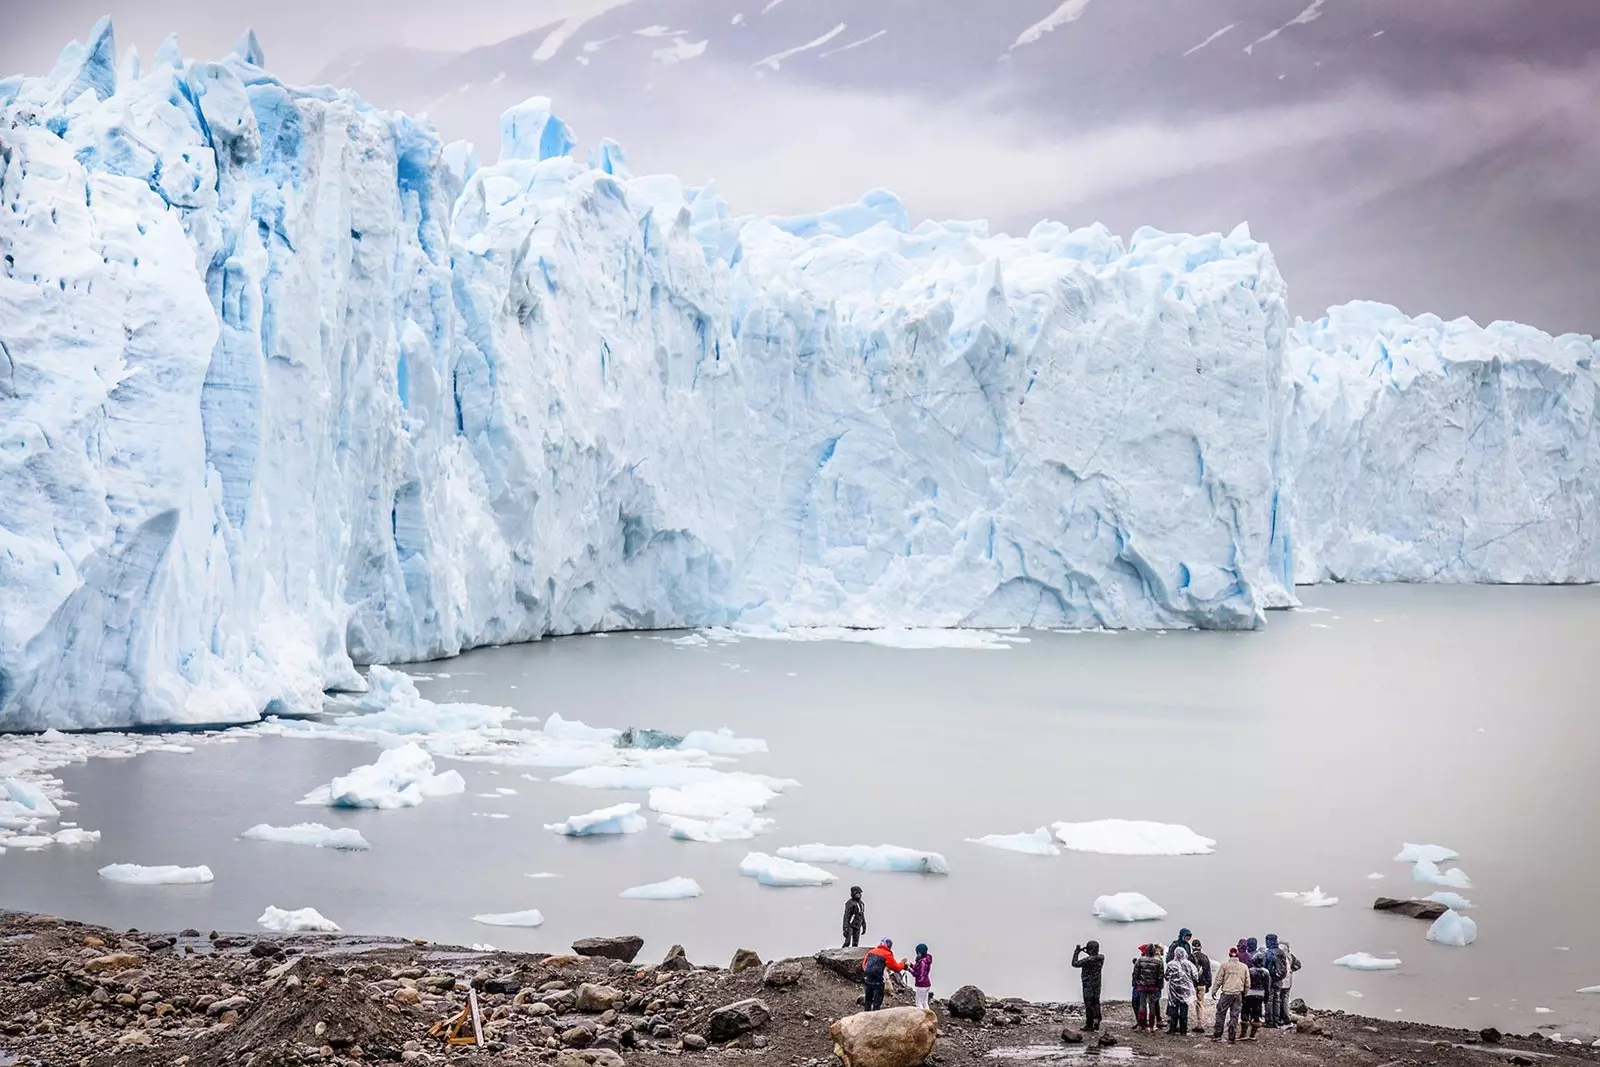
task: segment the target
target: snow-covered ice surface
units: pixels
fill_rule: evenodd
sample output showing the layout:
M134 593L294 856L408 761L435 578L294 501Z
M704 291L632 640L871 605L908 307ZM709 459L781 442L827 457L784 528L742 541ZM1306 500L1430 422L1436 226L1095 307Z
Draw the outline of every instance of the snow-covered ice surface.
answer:
M1002 850L1037 855L1049 856L1060 855L1061 849L1055 843L1050 830L1044 826L1030 833L996 834L985 835L978 838L967 838L968 842Z
M543 924L545 918L537 909L506 913L491 913L472 915L472 920L480 924L505 927L534 928Z
M1596 403L1600 346L1584 335L1551 336L1529 326L1501 321L1483 328L1463 318L1447 322L1429 314L1411 318L1388 305L1359 302L1332 308L1321 321L1297 323L1289 333L1285 360L1292 385L1286 440L1296 581L1563 583L1600 581L1600 434Z
M675 877L664 881L633 887L623 891L620 896L625 899L650 900L662 901L692 899L701 896L703 892L702 888L694 879L685 877Z
M1477 924L1472 918L1461 914L1453 909L1449 909L1432 923L1426 934L1427 940L1451 946L1463 947L1472 943L1477 938Z
M776 825L775 820L758 816L748 810L741 810L709 819L698 819L684 816L660 815L657 820L669 830L670 836L676 839L704 843L715 843L726 841L749 840L759 834L768 832Z
M545 829L558 834L575 837L599 835L617 835L641 832L647 827L646 820L639 813L640 805L636 803L623 803L572 817L561 822L545 825Z
M1167 911L1139 892L1122 892L1096 897L1092 910L1094 915L1104 921L1122 923L1160 920L1167 916Z
M162 885L186 885L210 883L215 879L209 867L204 865L185 867L172 865L143 866L135 864L124 863L104 866L99 869L98 874L103 879L124 884L149 886Z
M1325 895L1318 886L1311 890L1303 892L1293 891L1286 891L1275 893L1278 897L1296 902L1308 907L1330 907L1339 903L1339 897Z
M310 907L291 910L282 909L269 905L256 922L269 931L284 933L303 932L339 932L340 927Z
M370 844L358 829L347 827L335 829L320 823L299 823L289 826L280 827L267 824L256 824L239 835L245 839L351 851L370 849Z
M1213 852L1216 841L1197 834L1187 826L1154 822L1108 819L1081 823L1056 822L1053 826L1056 837L1068 850L1120 855L1169 856L1207 854Z
M740 863L739 874L754 878L763 885L778 887L810 887L826 885L838 880L837 876L830 872L809 864L757 852L747 854Z
M1402 962L1399 958L1378 957L1365 952L1354 952L1341 957L1333 961L1335 965L1358 971L1378 971L1398 969Z
M455 769L436 773L434 759L418 744L409 742L401 746L382 752L373 764L360 766L307 794L299 803L340 808L393 809L415 807L428 798L459 794L465 792L465 781Z
M1244 230L1196 237L1041 223L1024 237L991 236L981 223L911 223L900 201L881 191L818 215L739 217L709 189L629 174L614 151L587 166L568 155L573 134L538 98L507 112L499 162L479 167L463 145L445 152L429 127L336 89L283 86L251 46L209 63L176 57L118 72L110 23L102 22L47 75L0 82L0 123L8 132L0 237L12 258L0 283L0 319L8 323L0 425L19 430L0 457L6 552L0 553L0 727L246 722L265 711L318 712L324 688L363 689L354 664L429 658L548 634L645 627L1258 627L1266 607L1290 602L1291 542L1281 514L1285 289L1268 249Z
M821 844L798 845L779 848L776 854L779 858L804 864L838 864L865 871L934 874L949 874L949 865L942 854L891 845L878 845L832 846Z

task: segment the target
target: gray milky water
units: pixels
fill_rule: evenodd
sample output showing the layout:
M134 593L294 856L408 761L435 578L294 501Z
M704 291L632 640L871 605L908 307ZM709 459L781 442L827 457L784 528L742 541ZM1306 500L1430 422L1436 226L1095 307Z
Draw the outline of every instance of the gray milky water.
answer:
M973 981L995 995L1075 999L1072 944L1097 937L1108 953L1107 996L1119 995L1135 944L1191 927L1215 954L1241 937L1279 933L1305 962L1294 989L1314 1005L1382 1016L1600 1038L1600 996L1575 992L1600 983L1597 663L1600 659L1600 588L1389 587L1302 589L1309 610L1273 614L1262 633L1038 634L1007 650L905 650L852 644L753 641L686 649L651 635L572 638L487 650L420 667L424 696L493 703L610 726L721 727L768 740L771 753L740 760L736 767L800 780L768 809L778 829L754 841L707 845L670 840L658 825L631 837L573 840L544 831L541 824L643 795L527 781L521 769L441 761L466 775L467 793L396 812L341 812L296 805L303 793L375 755L371 744L268 738L82 765L59 772L81 807L68 816L105 834L98 846L0 857L0 907L47 911L118 926L249 930L265 906L315 907L348 930L556 952L580 935L641 933L650 959L681 942L695 961L724 963L740 945L772 958L836 944L845 886L865 887L871 937L931 945L939 991ZM1214 855L1146 858L1074 853L1038 858L968 844L966 838L1107 817L1183 823L1219 842ZM805 843L903 845L945 853L949 877L838 871L841 882L826 889L770 889L735 873L745 851ZM1456 949L1425 942L1426 923L1373 913L1373 898L1427 893L1393 857L1404 841L1450 845L1471 878L1478 942ZM351 854L237 840L248 825L308 821L359 827L374 848ZM209 864L217 880L208 886L145 888L108 884L94 873L106 862ZM1116 927L1090 916L1097 894L1143 892L1171 913L1164 922ZM620 901L623 888L682 875L699 880L705 896L685 902ZM471 915L534 908L548 920L534 931L479 926ZM1398 971L1360 974L1331 964L1355 951L1399 955ZM1274 895L1318 886L1341 902L1309 909Z

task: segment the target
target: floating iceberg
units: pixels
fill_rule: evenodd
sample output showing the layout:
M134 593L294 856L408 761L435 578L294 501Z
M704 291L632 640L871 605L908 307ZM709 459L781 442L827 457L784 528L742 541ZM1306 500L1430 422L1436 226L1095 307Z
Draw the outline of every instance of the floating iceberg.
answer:
M1275 893L1278 897L1296 902L1308 907L1327 907L1334 906L1339 902L1339 898L1325 895L1321 890L1319 885L1310 891L1302 892L1291 891Z
M623 891L619 896L625 899L652 900L660 901L689 899L701 896L703 892L700 886L695 880L685 877L675 877L665 881L634 887Z
M1164 919L1169 913L1144 895L1136 892L1123 892L1096 897L1093 907L1093 914L1104 921L1126 923Z
M683 816L661 815L657 820L669 829L671 838L704 843L716 843L726 841L748 840L759 834L769 832L776 824L774 820L758 816L746 809L729 813L710 820L697 819Z
M330 710L351 712L334 717L334 725L400 735L434 734L452 731L483 729L500 725L519 713L508 707L463 703L437 703L422 697L411 676L379 665L373 665L366 675L367 693L354 697L336 697L330 704Z
M310 907L293 910L287 910L268 905L256 922L267 930L281 933L310 932L332 933L340 930L339 926Z
M101 878L124 884L149 886L160 885L185 885L209 883L215 879L208 866L183 867L171 865L145 866L124 863L108 865L99 869L98 873Z
M734 773L721 775L704 781L691 782L679 787L660 787L651 789L648 802L651 810L664 814L701 819L713 819L737 813L759 811L780 794L765 780L755 776Z
M916 850L892 845L868 846L831 846L820 844L799 845L779 848L776 853L779 858L806 864L839 864L866 871L933 874L944 875L949 873L948 863L941 854Z
M1436 863L1426 859L1419 859L1413 866L1413 879L1415 883L1439 886L1454 889L1471 889L1470 879L1463 870L1454 867L1442 872Z
M638 833L645 829L647 824L643 816L639 815L640 805L636 803L624 803L572 817L562 822L546 824L544 828L555 833L573 837Z
M1445 846L1430 844L1418 844L1406 843L1394 858L1398 862L1415 863L1425 861L1436 864L1459 858L1458 852Z
M1458 911L1470 909L1474 907L1473 903L1455 892L1445 891L1436 891L1419 899L1443 904L1450 908Z
M1477 934L1477 926L1473 919L1459 913L1453 909L1448 909L1430 926L1426 936L1428 940L1447 945L1458 947L1463 947L1475 941Z
M541 880L546 879L551 879L561 877L558 874L549 872L524 873L524 877Z
M40 787L13 777L4 780L3 787L11 803L26 811L31 816L44 819L59 817L60 811Z
M1580 994L1600 994L1600 985L1595 985L1578 989L1576 992Z
M463 793L466 787L463 777L453 769L436 774L433 758L413 741L402 746L384 751L373 764L360 766L307 794L299 803L340 808L394 809L419 806L425 799Z
M803 862L797 862L757 852L746 854L740 865L739 874L754 878L763 885L783 887L822 886L836 881L837 877L830 872Z
M102 832L73 827L56 831L52 836L56 844L67 846L82 846L94 844L100 841Z
M1055 843L1050 830L1044 826L1031 833L992 834L977 838L967 838L968 842L1002 850L1036 855L1049 856L1059 855L1061 850Z
M1365 952L1356 952L1341 957L1333 961L1335 965L1358 971L1379 971L1396 969L1401 966L1402 960L1395 958L1380 958Z
M367 850L371 845L358 830L349 827L333 829L319 823L298 823L284 828L260 823L242 832L241 837L246 839L340 850Z
M725 728L714 731L694 730L685 735L677 748L702 751L712 755L734 756L768 752L767 742L761 739L736 737L730 730Z
M523 911L507 913L493 913L474 915L472 921L487 925L506 927L534 928L543 924L544 918L536 908Z
M1081 823L1058 822L1052 825L1057 838L1068 850L1118 855L1172 856L1206 854L1213 852L1216 841L1197 834L1186 826L1153 822L1108 819Z

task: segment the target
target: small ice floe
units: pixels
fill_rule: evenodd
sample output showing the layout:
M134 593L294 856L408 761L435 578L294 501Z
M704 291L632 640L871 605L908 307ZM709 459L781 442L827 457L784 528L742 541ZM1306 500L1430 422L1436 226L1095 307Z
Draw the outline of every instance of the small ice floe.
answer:
M1115 819L1078 823L1058 822L1052 825L1057 838L1068 850L1117 855L1168 856L1208 854L1213 852L1217 841L1201 836L1185 825Z
M384 751L373 764L360 766L307 794L299 803L340 808L378 809L382 810L416 807L426 799L465 793L465 781L455 769L436 774L433 758L414 741L401 746Z
M1546 1007L1536 1007L1534 1009L1535 1013L1540 1014L1548 1014L1553 1013L1553 1009Z
M1093 906L1093 914L1104 921L1123 923L1160 920L1169 914L1143 894L1134 892L1122 892L1097 897Z
M754 878L763 885L778 887L807 887L827 885L837 880L837 875L806 863L793 861L757 852L753 852L746 855L740 864L739 873L744 876Z
M486 925L506 927L533 928L543 925L544 917L536 908L522 911L506 913L493 913L474 915L472 921Z
M701 819L713 819L733 813L761 810L780 794L772 781L763 777L735 772L719 774L705 780L691 781L677 787L657 787L650 790L648 803L651 810L664 814Z
M95 844L101 839L101 832L82 829L75 827L70 827L56 832L51 836L56 844L66 846L83 846Z
M1593 985L1576 990L1577 993L1582 994L1589 994L1600 995L1600 985Z
M108 865L99 869L99 876L107 880L124 884L149 886L160 885L186 885L210 883L215 879L209 866L185 867L170 865L144 866L124 863Z
M339 926L310 907L293 910L287 910L268 905L256 922L267 930L281 933L312 932L332 933L340 930Z
M1041 827L1030 833L992 834L966 840L970 842L1001 850L1034 855L1049 856L1059 855L1061 850L1054 842L1053 836L1048 828Z
M703 891L695 880L685 877L675 877L664 881L630 888L619 894L622 899L662 901L682 900L696 898L702 895Z
M775 820L757 816L747 808L712 819L698 819L685 816L661 815L657 820L669 829L671 837L678 840L711 843L751 839L758 834L768 832L775 824Z
M560 875L552 872L535 872L524 874L524 877L537 880L552 879L560 877Z
M504 796L513 796L518 794L518 792L515 788L505 787L495 787L495 793Z
M690 750L704 752L710 755L735 756L768 752L768 746L766 740L755 738L740 738L727 728L722 728L715 731L694 730L684 735L677 747L682 750Z
M1304 892L1288 891L1274 894L1281 898L1297 902L1308 907L1328 907L1336 905L1339 901L1338 897L1328 896L1321 891L1320 886L1316 886L1312 890Z
M1396 862L1416 863L1423 860L1436 864L1459 858L1460 854L1455 850L1448 847L1435 844L1423 844L1405 843L1400 851L1394 858Z
M370 844L358 830L347 827L334 829L320 823L299 823L289 826L281 827L264 824L256 824L239 835L244 839L347 851L370 850Z
M1448 907L1459 911L1474 908L1473 903L1455 892L1447 891L1435 891L1420 899L1431 902L1440 903Z
M1355 990L1347 990L1345 995L1359 999L1365 997L1362 992Z
M1366 876L1368 880L1373 881L1382 880L1386 877L1384 874L1377 872L1372 872Z
M510 818L509 814L500 812L470 812L471 817L481 817L496 820L502 820Z
M1435 862L1423 858L1414 864L1413 871L1414 883L1439 886L1451 889L1464 889L1471 888L1471 880L1462 869L1453 867L1442 871Z
M422 697L416 687L414 677L377 664L367 670L367 693L337 696L329 701L331 709L349 712L332 720L336 726L372 734L407 735L437 734L455 731L476 731L500 726L518 713L513 708L466 703L439 703Z
M1398 969L1403 962L1398 958L1378 957L1365 952L1354 952L1341 957L1333 961L1335 965L1358 971L1380 971Z
M876 872L933 874L944 875L949 873L949 865L941 854L891 845L868 846L864 845L844 846L832 846L821 844L798 845L777 849L777 856L782 859L808 864L821 863L842 865L865 871Z
M1452 909L1447 909L1430 927L1426 935L1427 940L1450 946L1464 947L1475 941L1477 934L1477 926L1474 920Z
M583 815L573 816L562 822L545 825L545 829L558 834L574 837L629 834L641 832L648 826L643 816L639 815L640 805L636 803L624 803L596 810Z

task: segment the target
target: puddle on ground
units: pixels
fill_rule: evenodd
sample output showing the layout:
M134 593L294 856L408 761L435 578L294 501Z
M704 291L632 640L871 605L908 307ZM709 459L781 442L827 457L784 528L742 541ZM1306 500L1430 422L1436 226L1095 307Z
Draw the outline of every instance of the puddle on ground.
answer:
M1088 1061L1107 1062L1131 1062L1136 1058L1133 1048L1123 1046L1101 1047L1097 1045L1066 1046L1065 1045L1036 1045L995 1048L987 1053L987 1058L1026 1062Z

